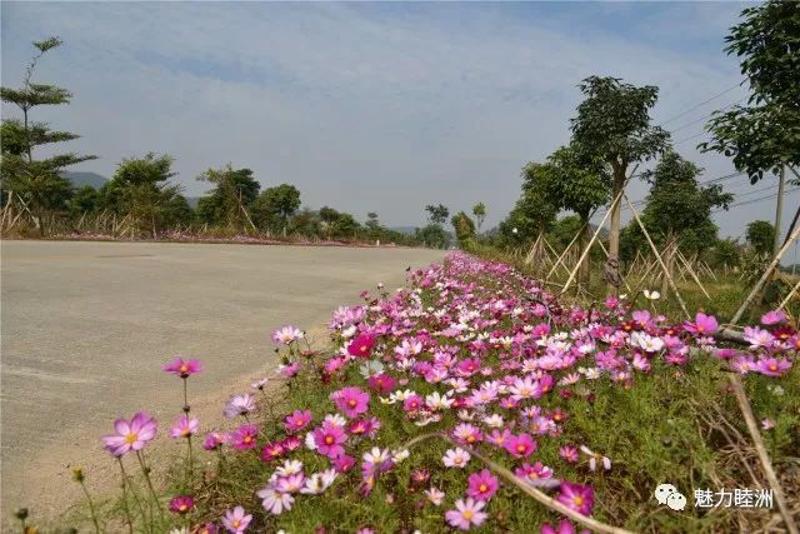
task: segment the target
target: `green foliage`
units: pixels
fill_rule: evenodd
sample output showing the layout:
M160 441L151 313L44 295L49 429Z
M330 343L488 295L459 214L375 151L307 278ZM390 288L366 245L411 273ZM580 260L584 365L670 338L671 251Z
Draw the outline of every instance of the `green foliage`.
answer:
M472 211L473 214L477 223L477 228L479 233L487 213L485 204L483 202L479 202L473 206Z
M253 171L247 168L235 169L230 164L220 169L209 169L198 178L197 180L212 183L214 187L207 195L199 199L197 209L197 215L199 220L210 225L227 227L236 229L240 231L246 229L249 225L245 212L257 198L261 184L253 177Z
M279 229L286 234L290 217L298 210L301 204L300 191L294 186L287 183L264 189L255 201L253 205L254 218L258 227L272 230Z
M664 247L671 239L677 239L680 249L685 252L698 252L707 249L711 243L716 243L718 229L711 217L712 208L721 207L726 208L733 199L731 194L722 192L722 185L715 184L703 187L699 185L698 178L702 172L695 164L683 159L675 151L668 151L661 159L655 169L644 173L646 179L652 184L641 218L652 239L660 247ZM626 232L626 240L633 241L634 249L650 250L637 223L633 220Z
M99 192L94 188L88 185L76 190L69 202L69 209L73 216L79 217L85 213L93 213L97 211L101 200Z
M476 236L476 229L475 224L471 218L463 211L460 211L452 217L451 222L457 239L462 248L465 248L469 246L470 241L474 240Z
M79 136L68 132L51 130L46 123L30 122L29 113L33 108L43 105L61 105L70 103L71 94L65 89L53 85L33 83L32 79L38 62L46 52L61 45L61 40L55 37L33 43L38 52L32 59L26 70L21 89L0 87L0 98L5 103L15 105L22 112L22 119L4 118L2 124L2 158L0 162L0 187L4 191L13 191L25 201L44 235L47 223L56 213L65 211L72 192L71 184L58 174L64 167L95 158L87 155L82 156L74 153L64 153L41 159L34 159L34 149L40 146L73 140Z
M436 205L430 205L426 206L425 210L429 213L429 219L431 224L443 225L446 221L449 215L449 211L447 207L441 204Z
M549 179L541 164L530 162L522 170L522 176L523 180L522 193L511 212L498 226L498 241L501 246L514 248L533 241L541 233L545 231L552 225L559 210L554 198L550 195L549 186Z
M584 224L579 215L571 215L557 220L550 230L548 237L556 250L564 250L570 243Z
M415 235L415 239L429 247L438 248L445 248L448 246L450 237L441 225L442 224L430 224L420 229L416 229Z
M800 3L771 0L757 6L745 9L742 13L743 21L731 28L731 32L726 38L726 52L741 59L741 72L748 80L752 93L747 105L738 105L726 112L716 112L705 127L712 135L712 141L698 145L704 151L719 151L732 158L737 170L747 172L753 184L761 179L765 171L778 169L782 165L797 166L800 162Z
M734 239L724 239L716 242L709 255L710 265L713 268L725 267L729 268L738 267L742 253L740 245Z
M774 225L764 220L756 220L749 223L746 228L746 241L756 254L766 256L771 255L774 247L775 237L775 229Z

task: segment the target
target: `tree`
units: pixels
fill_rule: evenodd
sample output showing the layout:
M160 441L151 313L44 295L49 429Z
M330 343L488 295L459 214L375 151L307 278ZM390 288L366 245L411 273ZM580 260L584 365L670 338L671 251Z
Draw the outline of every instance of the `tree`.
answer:
M697 182L702 170L693 163L685 160L675 152L671 150L665 153L654 170L645 172L644 177L652 186L646 200L646 205L642 213L641 220L653 240L662 250L669 247L665 262L671 272L674 263L676 250L669 246L674 245L687 252L700 252L708 248L709 244L716 242L718 229L711 217L711 210L718 207L727 209L734 196L723 192L721 185L715 184L703 187ZM645 246L641 230L637 224L631 223L631 234L641 247ZM667 291L667 281L665 277L662 292Z
M170 155L159 155L150 152L141 158L125 158L118 166L112 179L101 188L102 203L104 207L117 214L131 217L131 223L140 232L148 232L155 238L159 230L174 223L175 216L182 210L181 205L186 202L180 195L180 187L169 183L169 179L176 175L171 169L173 161Z
M447 233L441 225L442 224L430 224L420 229L419 227L415 231L415 240L427 246L437 248L446 248L450 239Z
M429 220L431 224L443 225L446 221L449 215L449 211L447 207L441 204L436 205L430 205L426 206L425 210L429 213Z
M248 211L258 196L260 185L253 175L253 171L247 168L235 169L230 164L220 169L210 168L196 179L215 185L207 194L198 201L197 214L201 221L216 226L225 226L240 231L247 228L250 224Z
M607 202L611 183L611 179L602 161L574 145L562 146L549 156L545 164L528 164L523 171L523 188L540 187L545 191L550 201L557 209L572 211L579 216L583 229L580 241L581 250L587 246L590 239L591 229L589 225L589 219L593 211ZM588 282L590 271L590 259L587 255L586 260L581 264L580 279Z
M732 27L726 41L725 53L741 57L740 70L749 82L751 93L747 105L737 105L727 112L716 111L705 127L713 139L698 146L703 151L718 151L732 158L737 170L747 173L752 184L762 179L765 171L777 171L783 165L800 166L800 2L771 0L742 11L743 21Z
M770 255L773 249L773 245L775 238L775 227L767 221L761 220L756 220L749 223L746 228L746 240L748 244L754 251L757 255Z
M289 219L299 208L301 204L300 191L294 186L286 183L265 189L259 196L254 205L254 210L258 217L268 225L276 226L280 228L284 236L286 236Z
M739 244L734 240L728 238L723 240L718 240L711 251L710 258L712 266L716 268L730 268L738 266L742 255Z
M469 216L464 211L460 211L451 218L451 223L454 228L456 237L459 243L462 248L468 248L471 243L475 238L476 234L476 229L475 224Z
M71 184L58 173L65 167L96 158L90 155L80 155L70 152L36 160L34 156L34 149L40 146L73 140L80 136L69 132L51 130L46 122L31 122L30 113L33 108L44 105L64 105L69 103L72 96L66 89L54 85L33 83L33 76L39 61L47 52L61 45L62 41L57 36L32 43L38 52L27 66L21 89L0 87L1 101L15 105L22 113L22 119L4 119L2 126L2 162L0 166L0 177L3 191L12 191L25 201L34 217L42 235L46 233L49 218L56 212L65 210L72 191Z
M483 202L479 202L472 208L472 212L475 217L477 224L477 228L479 233L486 216L486 207Z
M656 157L668 147L669 133L660 127L651 125L650 110L657 102L658 88L654 86L637 87L623 82L618 78L592 76L585 79L579 86L586 98L577 108L577 116L571 120L573 139L584 152L584 156L592 160L597 159L605 163L609 168L611 176L611 198L615 199L624 188L627 177L627 170L630 165ZM620 213L621 201L612 209L609 236L609 254L619 258Z
M529 244L539 235L548 230L553 223L558 212L558 208L552 201L544 181L525 179L522 194L509 214L498 226L500 244L507 247L516 247ZM523 170L523 176L540 177L541 173L529 167L540 165L535 163L529 163Z
M86 213L93 213L97 211L100 201L100 193L94 188L92 186L86 185L74 192L74 193L69 202L69 209L73 216L79 217Z

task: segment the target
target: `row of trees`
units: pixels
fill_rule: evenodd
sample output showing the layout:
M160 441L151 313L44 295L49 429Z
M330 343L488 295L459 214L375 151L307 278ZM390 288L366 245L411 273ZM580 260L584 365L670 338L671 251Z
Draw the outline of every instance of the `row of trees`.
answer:
M176 174L173 170L173 160L170 156L151 153L121 161L111 179L98 189L86 186L76 190L62 174L66 167L97 157L70 152L39 158L40 149L79 138L71 132L53 130L47 123L32 121L31 114L35 107L69 104L72 95L65 88L34 82L35 70L43 56L63 43L54 37L33 43L37 52L28 65L20 88L1 87L0 92L3 102L17 106L22 119L3 119L2 124L2 160L0 164L0 189L3 206L12 199L11 193L19 198L42 235L47 235L55 221L71 225L88 218L109 217L127 222L125 227L137 235L155 236L176 229L210 230L232 234L252 232L286 236L291 233L311 238L382 241L409 244L423 243L430 232L423 232L420 239L387 228L381 224L376 213L369 213L365 224L359 223L352 215L326 206L318 210L301 209L301 192L294 186L286 183L263 189L251 169L228 166L207 170L197 179L210 185L211 189L193 208L172 179ZM435 231L430 245L445 246L449 236Z
M622 193L630 179L643 179L651 185L641 215L643 225L661 250L675 242L683 251L730 256L731 249L741 252L732 241L720 241L711 214L716 209L728 209L733 197L718 184L704 185L700 180L703 170L674 151L669 132L652 122L651 112L658 99L657 86L634 86L616 78L591 76L578 85L584 97L570 123L572 135L569 144L558 148L542 162L530 162L522 169L522 193L511 212L498 227L497 243L514 248L532 242L543 232L563 233L569 228L574 236L582 229L581 241L585 246L592 230L589 217L610 203L610 222L607 236L609 256L620 260L630 259L640 250L649 248L639 224L633 221L624 230L621 225ZM768 171L779 173L800 163L800 3L771 1L743 11L743 22L731 29L726 52L742 57L741 65L752 92L748 106L736 106L732 111L715 113L706 127L713 140L698 146L703 151L718 151L732 157L736 169L748 174L753 185ZM759 220L748 228L748 242L752 250L764 253L764 240L755 236L769 224ZM651 160L658 160L654 169L634 174L639 166ZM557 222L556 216L565 210L576 216ZM582 265L582 277L589 276L589 261ZM771 224L773 244L780 240Z

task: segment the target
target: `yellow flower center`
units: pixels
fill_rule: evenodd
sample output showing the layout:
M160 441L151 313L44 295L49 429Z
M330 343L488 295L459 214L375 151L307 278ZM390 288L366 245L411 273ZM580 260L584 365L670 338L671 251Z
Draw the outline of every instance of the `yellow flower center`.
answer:
M479 487L479 492L481 493L485 493L488 489L487 485L485 484L481 484Z
M517 450L519 453L523 453L526 449L525 445L524 444L521 444L517 445Z
M243 442L247 444L251 443L252 441L252 436L248 435L244 437Z
M324 439L325 444L330 445L334 442L334 438L330 435L326 435Z
M136 433L130 432L132 433L128 433L125 437L125 442L130 445L134 444L138 439L138 434Z
M234 529L238 529L240 527L241 523L242 522L238 519L234 519L231 524Z
M357 405L357 401L355 399L351 399L348 401L348 405L352 408L356 406Z
M471 510L465 510L462 514L463 516L467 521L471 520L474 515L474 512Z
M582 505L584 502L584 500L582 496L575 496L574 498L573 496L573 501L576 506L582 506Z
M179 369L181 373L185 373L188 372L188 368L187 364L182 364Z
M771 371L776 371L778 370L778 366L777 363L772 363L768 366Z

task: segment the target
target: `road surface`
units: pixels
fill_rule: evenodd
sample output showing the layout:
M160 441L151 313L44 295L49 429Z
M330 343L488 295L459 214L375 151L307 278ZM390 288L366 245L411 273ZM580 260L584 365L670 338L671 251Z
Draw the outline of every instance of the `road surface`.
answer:
M425 266L444 257L442 252L418 249L222 245L208 244L3 241L0 250L2 256L1 375L2 517L6 521L16 506L29 505L34 516L52 515L78 494L70 479L69 466L87 466L89 484L101 487L113 476L114 465L100 449L98 436L110 432L113 419L145 408L159 419L161 440L182 405L180 380L164 374L159 367L175 355L201 358L207 370L190 381L194 413L200 415L203 430L221 420L221 404L228 395L248 390L250 378L273 373L277 362L268 337L273 328L290 323L320 334L336 305L359 302L358 293L383 281L388 289L403 285L407 266Z

